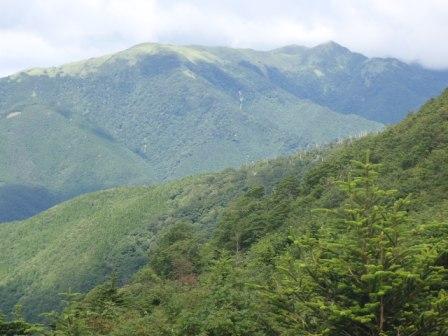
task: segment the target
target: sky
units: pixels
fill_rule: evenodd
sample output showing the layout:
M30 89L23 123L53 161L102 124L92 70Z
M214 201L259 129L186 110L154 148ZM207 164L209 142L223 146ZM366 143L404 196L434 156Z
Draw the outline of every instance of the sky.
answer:
M427 67L438 69L448 69L448 0L252 0L44 0L0 0L0 76L5 76L27 68L52 66L118 51L145 42L215 45L266 50L290 44L312 46L332 40L353 50L371 57L395 57L408 62L417 62Z

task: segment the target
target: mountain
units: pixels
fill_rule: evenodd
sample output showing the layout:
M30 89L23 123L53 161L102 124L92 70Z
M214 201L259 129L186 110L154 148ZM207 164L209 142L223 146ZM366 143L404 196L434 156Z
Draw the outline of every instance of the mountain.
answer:
M142 44L118 53L52 68L28 70L0 80L0 127L2 131L0 150L3 158L0 173L1 188L0 211L2 220L21 219L38 212L56 203L82 193L116 186L158 182L203 172L238 166L258 160L293 153L297 150L381 129L382 124L397 121L448 84L448 72L431 71L416 65L408 65L393 59L369 59L332 42L311 48L291 46L269 51L215 47Z
M340 113L353 113L368 119L388 124L400 121L410 112L415 110L428 99L441 93L447 86L448 71L434 71L426 69L417 64L407 64L393 58L368 58L358 53L354 53L333 41L310 48L304 48L296 46L284 47L271 52L293 61L287 66L273 63L270 69L272 78L277 84L298 97L310 100Z
M59 307L61 299L55 294L70 291L86 291L114 273L119 281L127 281L135 271L146 263L149 249L149 265L166 265L170 253L178 251L162 243L172 227L188 225L200 232L198 240L192 243L196 248L203 246L200 255L206 258L199 264L226 265L211 262L223 249L225 257L236 252L237 264L248 268L245 275L258 282L257 275L268 278L275 275L271 263L278 259L289 245L291 233L299 237L307 227L313 231L329 222L324 213L320 215L313 210L317 208L336 208L345 202L335 180L349 176L348 168L352 159L362 160L369 151L372 162L381 164L380 185L398 190L398 198L412 194L413 204L410 208L412 219L409 223L408 231L421 224L445 220L448 190L447 170L439 168L448 165L448 90L443 95L426 103L419 112L408 116L404 121L380 133L326 148L279 159L262 162L237 170L229 169L223 172L192 177L151 187L120 188L85 195L57 206L26 221L3 224L0 228L0 293L3 309L9 311L16 302L23 304L28 315ZM140 310L149 314L167 313L175 303L170 301L164 306L163 300L177 300L176 295L186 295L202 288L190 287L203 279L195 280L186 287L176 282L170 282L161 289L158 282L142 271L123 291L129 294L119 311L125 314L113 321L122 321L115 328L148 322L147 318L157 318L158 314L141 319ZM187 302L178 302L179 308L197 303L201 306L202 299L188 297ZM228 277L213 280L219 290L225 290ZM150 297L139 300L141 290L149 285ZM206 266L197 266L196 272L208 275ZM174 245L186 253L192 246ZM170 274L159 269L159 276ZM426 243L422 235L421 240L412 244Z
M48 208L59 200L69 198L82 193L122 184L139 184L151 182L153 174L151 167L137 155L126 148L110 140L95 134L91 130L74 125L58 112L44 106L35 104L22 107L19 111L10 113L0 124L0 147L2 160L0 162L1 179L0 190L0 221L5 221L29 217L37 212Z

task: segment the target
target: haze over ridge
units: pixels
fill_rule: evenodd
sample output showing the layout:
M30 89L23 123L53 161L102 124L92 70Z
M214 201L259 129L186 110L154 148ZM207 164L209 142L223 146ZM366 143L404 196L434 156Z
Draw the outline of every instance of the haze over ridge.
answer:
M0 38L2 45L0 52L0 75L8 75L27 68L38 66L50 66L122 50L130 45L150 41L165 43L216 45L261 49L266 50L290 44L313 46L331 39L371 57L395 57L409 62L418 61L427 66L445 69L448 65L448 46L440 41L441 37L448 35L448 5L445 1L433 0L423 2L399 0L393 2L381 0L359 2L354 0L308 1L281 0L274 3L269 1L230 1L222 2L198 0L173 1L141 0L89 0L72 1L48 0L3 0L0 15ZM16 13L21 13L17 20Z

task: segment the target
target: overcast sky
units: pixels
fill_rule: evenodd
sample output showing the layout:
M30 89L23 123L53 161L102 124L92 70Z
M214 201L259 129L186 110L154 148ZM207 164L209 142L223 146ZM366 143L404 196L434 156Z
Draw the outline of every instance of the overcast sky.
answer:
M372 56L393 56L409 62L416 61L433 68L448 68L448 0L243 0L71 0L0 0L0 76L11 74L25 68L56 65L120 50L142 42L219 45L260 49L268 49L290 44L312 46L326 41L333 40L353 50Z

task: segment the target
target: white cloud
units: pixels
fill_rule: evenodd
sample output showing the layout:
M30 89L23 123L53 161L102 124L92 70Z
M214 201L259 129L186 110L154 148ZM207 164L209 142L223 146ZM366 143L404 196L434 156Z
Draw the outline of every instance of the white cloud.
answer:
M448 2L444 0L316 0L312 2L304 0L229 0L225 1L217 0L75 0L0 0L0 75L5 75L29 67L54 65L115 51L146 41L167 43L223 45L267 49L289 44L314 45L332 39L354 50L373 56L393 56L408 61L418 61L429 67L448 68L448 44L443 40L448 34Z

